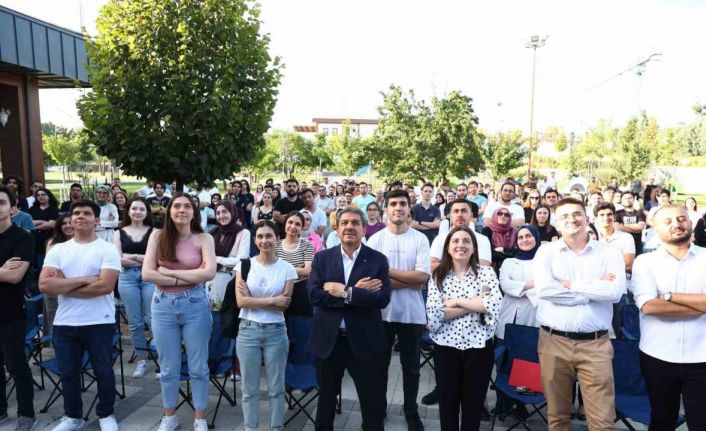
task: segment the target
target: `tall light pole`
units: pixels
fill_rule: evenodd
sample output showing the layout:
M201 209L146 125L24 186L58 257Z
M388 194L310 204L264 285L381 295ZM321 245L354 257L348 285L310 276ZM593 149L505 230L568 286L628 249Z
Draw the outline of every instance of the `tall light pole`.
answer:
M530 128L528 162L528 173L527 182L529 182L531 178L532 150L533 148L533 120L534 102L535 84L536 62L536 54L537 48L544 46L549 36L542 36L534 35L526 42L526 48L533 49L532 77L531 92L530 122Z

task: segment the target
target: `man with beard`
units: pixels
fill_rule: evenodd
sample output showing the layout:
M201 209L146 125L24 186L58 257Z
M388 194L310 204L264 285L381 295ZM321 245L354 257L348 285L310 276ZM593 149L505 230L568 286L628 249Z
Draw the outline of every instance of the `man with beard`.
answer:
M391 283L391 291L390 304L381 312L388 343L386 362L386 371L389 367L395 337L397 337L400 354L400 362L402 367L404 400L403 410L409 431L423 431L424 427L420 418L416 401L419 387L421 338L423 326L427 323L426 312L422 290L426 285L431 272L429 265L429 242L426 236L409 225L410 220L411 202L407 192L397 190L389 192L387 200L388 219L386 228L373 235L368 242L368 246L386 256L389 262L389 275Z
M26 198L21 195L21 191L23 188L23 180L20 176L11 175L3 178L2 184L8 188L10 192L14 194L17 203L17 207L20 211L29 212L29 206Z
M615 218L616 223L615 228L618 230L629 233L633 238L635 246L635 255L638 256L642 253L643 244L642 243L642 233L646 226L645 215L643 211L634 208L635 196L632 192L625 192L621 198L621 202L623 209L616 211Z
M160 229L163 228L165 215L166 215L166 209L169 203L170 199L165 193L166 189L165 184L161 182L155 182L154 187L154 195L147 198L147 202L149 203L153 217L154 228Z
M474 225L479 217L479 206L472 200L468 198L468 187L465 183L461 183L457 186L456 191L457 199L464 199L469 201L471 205L471 210L473 219L471 220Z
M625 293L625 264L619 252L606 243L590 240L586 232L588 222L583 202L568 198L559 202L556 209L557 227L563 238L541 246L534 258L532 270L537 297L537 320L541 327L539 336L538 351L542 371L541 375L547 401L548 425L550 431L566 431L571 430L572 394L577 376L582 390L589 430L615 430L615 395L612 363L613 351L608 332L613 318L613 304L618 302Z
M286 217L291 211L298 211L304 208L304 203L298 195L299 189L299 181L293 178L289 178L285 183L286 196L280 199L275 203L273 211L273 218L280 230L280 237L284 238L284 225Z
M660 430L673 429L679 412L681 398L684 405L688 428L692 430L706 430L706 411L703 407L706 396L706 338L703 334L706 323L706 282L703 274L706 267L706 250L690 243L693 228L684 208L673 206L662 206L653 215L653 226L662 243L661 247L650 253L643 254L636 259L633 267L632 288L636 303L642 314L640 321L640 363L651 405L650 429Z
M73 202L83 199L83 192L82 187L80 183L73 183L70 187L70 200L62 203L60 207L60 213L67 213L70 211L70 207Z

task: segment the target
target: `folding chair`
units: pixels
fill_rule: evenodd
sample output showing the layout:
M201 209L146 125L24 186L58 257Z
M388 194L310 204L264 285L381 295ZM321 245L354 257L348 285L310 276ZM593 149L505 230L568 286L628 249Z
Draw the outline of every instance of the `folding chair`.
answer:
M305 409L319 397L314 356L309 353L307 348L310 336L313 319L309 317L288 316L287 328L290 346L285 373L285 396L289 409L295 412L284 422L285 427L291 421L302 412L314 424L314 417ZM295 391L302 391L296 395Z
M616 340L612 340L614 352L613 365L615 392L616 422L621 421L630 431L636 431L628 419L649 426L651 412L651 408L644 380L641 374L641 369L639 359L639 342L631 340ZM679 414L674 429L685 423L687 418Z
M435 368L433 359L434 347L434 343L431 339L428 331L425 327L422 332L421 339L421 347L420 351L421 357L420 369L425 365L429 365L434 372Z
M524 395L516 392L514 387L509 384L509 379L513 364L513 360L517 359L531 362L539 363L537 348L539 335L539 328L514 324L506 324L504 344L496 350L496 356L499 360L500 365L497 370L497 374L494 384L495 389L507 397L522 404L531 406L533 410L527 417L519 420L506 430L511 430L520 425L529 431L531 430L525 421L537 413L547 424L547 420L541 411L546 405L546 400L544 394L540 393L533 395ZM490 429L493 430L499 412L495 409Z
M623 306L622 311L620 330L619 334L616 334L617 339L637 341L640 339L640 331L639 316L640 312L637 306L633 304L628 304Z
M236 385L234 380L232 384L232 394L228 392L227 385L230 371L235 353L235 341L233 340L227 351L217 362L215 366L209 369L209 379L218 392L219 396L211 420L208 424L209 429L215 428L215 423L221 403L224 398L233 407L237 405L236 398ZM190 384L190 380L187 357L185 352L182 352L182 359L180 375L180 382L186 382L186 389L179 387L179 393L182 399L175 409L179 409L185 403L194 409ZM221 381L218 377L223 376Z

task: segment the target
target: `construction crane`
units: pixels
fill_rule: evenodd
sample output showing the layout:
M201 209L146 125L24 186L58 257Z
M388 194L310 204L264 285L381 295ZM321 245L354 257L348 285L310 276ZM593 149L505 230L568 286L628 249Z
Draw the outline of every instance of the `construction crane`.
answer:
M632 72L634 73L636 77L633 90L633 101L636 114L639 114L641 107L641 95L642 77L645 73L647 64L653 61L659 61L662 54L658 52L654 52L646 57L622 71L606 79L587 90L589 92L590 92L623 75Z

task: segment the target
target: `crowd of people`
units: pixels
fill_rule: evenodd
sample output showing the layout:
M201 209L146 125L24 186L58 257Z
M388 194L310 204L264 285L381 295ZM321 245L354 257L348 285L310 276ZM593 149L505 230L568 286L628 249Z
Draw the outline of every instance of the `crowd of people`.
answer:
M438 404L441 430L477 430L488 414L527 417L525 408L500 394L490 412L485 403L495 361L494 348L504 343L507 323L539 328L538 351L550 430L569 430L572 419L586 420L589 429L613 429L616 416L611 337L621 335L620 307L633 302L641 311L640 365L651 403L650 430L674 429L682 400L689 429L706 430L706 414L701 407L706 396L706 249L706 217L694 198L673 203L670 190L649 183L640 191L591 183L585 193L577 187L562 195L552 172L551 177L522 186L510 178L496 190L475 180L455 186L393 182L375 191L371 185L348 180L307 184L292 178L280 184L269 179L262 185L233 180L224 192L203 183L191 189L153 180L131 195L118 180L96 187L94 196L84 196L82 184L71 184L68 201L60 203L43 182L32 183L30 196L23 196L23 179L8 175L0 188L0 361L16 384L18 431L28 431L36 424L31 370L24 353L25 299L41 292L44 296L44 326L60 370L65 415L53 431L70 431L84 429L81 383L81 361L86 351L97 382L97 413L102 431L117 431L112 351L118 296L125 313L137 362L133 377L142 378L151 371L152 338L158 361L163 410L159 431L173 431L180 426L176 416L183 351L187 361L194 411L194 431L205 431L210 372L221 357L234 350L230 378L241 382L244 431L258 430L261 373L266 375L270 430L283 430L285 410L285 372L290 346L289 323L293 317L311 319L308 349L316 368L319 395L314 428L332 431L343 372L347 369L359 396L363 430L383 430L386 416L388 371L395 351L399 352L403 391L403 411L409 431L424 431L418 405L422 349L432 350L437 388L420 398L423 404ZM8 420L5 373L0 380L0 422ZM223 322L237 319L237 335L223 329Z

